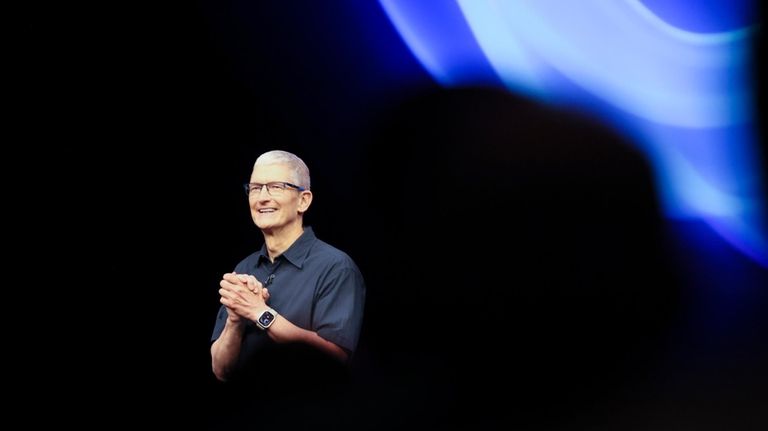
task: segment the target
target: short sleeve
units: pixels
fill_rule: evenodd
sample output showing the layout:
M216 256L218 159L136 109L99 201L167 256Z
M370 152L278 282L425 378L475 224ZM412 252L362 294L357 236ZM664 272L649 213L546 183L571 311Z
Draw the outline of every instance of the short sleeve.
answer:
M318 290L312 317L312 326L319 336L326 340L330 341L351 352L356 349L362 323L365 294L365 286L362 274L352 262L351 266L344 266L328 277L328 281Z
M225 326L226 321L228 317L228 313L226 310L225 306L221 305L217 315L213 332L210 341L212 342L218 339L222 332Z

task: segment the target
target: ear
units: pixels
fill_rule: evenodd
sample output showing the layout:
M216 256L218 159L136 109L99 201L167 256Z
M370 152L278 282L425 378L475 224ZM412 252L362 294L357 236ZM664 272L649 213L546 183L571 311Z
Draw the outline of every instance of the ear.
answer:
M311 204L313 199L313 195L311 191L307 190L308 191L302 191L300 195L300 199L298 207L298 211L301 215L308 210Z

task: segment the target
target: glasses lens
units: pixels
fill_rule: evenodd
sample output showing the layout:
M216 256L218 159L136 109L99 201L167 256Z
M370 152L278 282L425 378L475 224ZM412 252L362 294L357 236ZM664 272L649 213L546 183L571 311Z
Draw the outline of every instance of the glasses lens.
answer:
M274 196L282 195L286 189L286 184L279 182L275 182L266 184L252 183L248 183L244 184L244 188L247 195L255 194L259 194L266 185L267 194Z
M272 195L278 195L282 194L285 189L285 185L282 183L269 183L268 185L267 183L267 188L268 192Z
M259 194L264 185L256 183L247 183L246 182L245 187L246 194L250 195L253 194ZM268 186L267 189L269 190Z

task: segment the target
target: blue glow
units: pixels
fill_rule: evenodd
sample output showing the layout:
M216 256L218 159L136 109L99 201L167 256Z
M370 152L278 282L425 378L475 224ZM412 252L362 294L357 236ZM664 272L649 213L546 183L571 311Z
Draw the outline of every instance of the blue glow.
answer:
M768 247L765 233L757 230L765 216L760 173L756 164L750 54L753 32L748 26L753 3L745 0L734 3L712 0L706 4L712 8L703 12L698 2L664 2L632 0L583 0L566 4L560 0L514 1L478 0L434 1L380 0L399 32L425 67L441 84L449 86L491 81L487 75L494 74L497 82L511 90L549 102L575 104L597 113L630 133L654 163L668 217L701 219L740 250L768 267ZM690 9L698 8L696 14L685 14ZM469 54L469 49L477 49L481 54ZM475 75L467 70L477 67Z
M423 0L411 2L404 7L399 0L380 0L381 5L400 34L416 57L430 74L443 86L485 83L493 85L501 83L490 66L486 57L479 48L460 10L454 3L441 0Z
M457 0L481 48L486 55L493 68L507 87L518 92L530 93L534 96L544 97L543 81L539 78L544 74L544 66L525 47L515 36L504 20L497 7L472 7L472 0Z
M643 4L661 19L678 28L693 32L704 33L715 33L755 24L755 19L758 15L756 9L756 2L752 0L690 0L686 1L680 0L640 0Z

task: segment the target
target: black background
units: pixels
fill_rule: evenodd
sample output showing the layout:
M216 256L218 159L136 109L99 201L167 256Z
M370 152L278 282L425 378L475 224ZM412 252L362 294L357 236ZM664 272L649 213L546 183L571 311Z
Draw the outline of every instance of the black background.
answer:
M368 281L369 303L357 369L359 399L349 421L401 424L410 420L429 421L467 395L448 396L440 382L453 376L462 390L480 391L484 383L504 382L508 396L471 410L473 419L492 421L512 411L513 423L547 425L565 423L576 427L648 422L653 428L762 429L765 425L765 271L725 248L722 253L680 244L672 245L682 280L647 291L638 303L654 309L654 318L605 323L606 332L579 341L567 340L566 317L592 315L582 325L596 325L617 317L601 310L627 298L604 290L572 301L552 326L530 335L527 346L545 344L555 332L566 353L587 350L593 353L528 368L547 382L509 377L502 359L488 359L506 349L468 331L453 349L444 348L456 339L429 334L447 345L431 344L410 331L414 323L451 320L450 307L476 304L476 294L431 303L447 289L500 279L533 286L543 274L556 273L555 282L569 279L561 257L512 274L483 270L473 245L474 225L495 222L483 209L509 210L470 198L464 182L487 171L476 167L459 172L453 168L466 159L484 163L482 147L461 147L462 138L480 130L477 112L529 112L529 103L484 90L443 92L420 67L374 2L303 2L216 2L29 7L19 71L24 92L18 103L21 159L34 191L56 189L42 201L37 194L21 195L37 241L27 242L35 274L52 271L44 262L54 259L58 283L46 308L69 316L52 331L44 318L45 342L30 342L44 351L29 363L42 376L51 400L65 400L79 385L92 395L62 416L78 422L92 422L100 410L117 419L143 423L156 413L162 422L199 424L210 416L216 385L209 369L208 342L218 304L217 279L261 243L240 188L258 154L275 147L295 152L311 167L315 200L307 220L321 238L348 252L359 264ZM438 189L424 208L412 192L414 181L427 190L442 183L455 184L468 217L423 218L432 211L451 211L452 194ZM607 360L618 351L633 351L637 338L627 336L608 349L604 342L625 330L643 335L663 359ZM433 268L425 274L437 275L436 290L422 288L424 261L436 265L460 255L453 272ZM568 123L564 130L614 143L614 136ZM579 250L581 264L605 251L589 242ZM454 358L477 354L470 364L488 369L482 374L462 367ZM678 238L707 230L699 225L678 226ZM757 76L764 76L764 41L759 37ZM404 232L427 237L431 242L396 242ZM489 181L506 185L515 183L499 168ZM765 113L765 79L758 79L760 111ZM702 283L698 261L716 262ZM593 221L573 216L562 229ZM598 148L591 153L614 158L623 155ZM547 138L554 143L572 137L552 132ZM671 350L658 347L665 334L671 338ZM484 237L480 250L500 244ZM599 392L612 387L621 396L609 397ZM437 142L414 152L415 142ZM420 129L403 118L422 118ZM438 369L428 377L419 376L423 369ZM530 254L540 252L529 238ZM502 138L489 132L486 143ZM622 184L643 189L645 182Z

